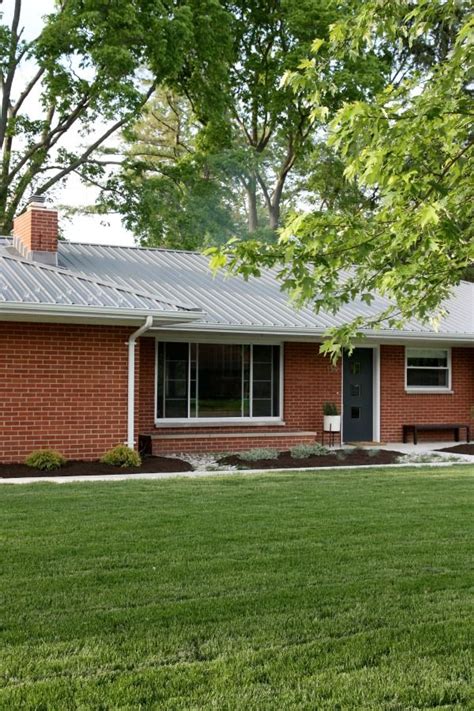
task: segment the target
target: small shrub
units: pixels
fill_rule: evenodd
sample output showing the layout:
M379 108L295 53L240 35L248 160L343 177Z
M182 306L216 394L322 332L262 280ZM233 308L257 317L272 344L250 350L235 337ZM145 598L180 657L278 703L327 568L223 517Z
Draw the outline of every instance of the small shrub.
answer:
M318 442L305 444L305 443L296 445L290 449L290 453L293 458L298 459L302 459L307 458L311 456L322 456L327 455L330 453L328 449Z
M66 463L66 459L59 452L52 450L38 450L33 452L26 458L25 463L28 466L43 471L50 471L58 469Z
M256 448L250 450L238 453L238 456L241 460L250 462L255 461L273 459L277 459L279 455L279 451L271 448Z
M323 406L323 414L326 416L337 416L338 414L338 409L335 403L327 402L325 402Z
M372 448L367 450L367 454L369 458L373 458L377 456L380 452L381 450L377 448Z
M142 462L141 458L137 452L125 445L119 444L104 454L100 461L103 463L108 465L126 468L131 467L139 467Z

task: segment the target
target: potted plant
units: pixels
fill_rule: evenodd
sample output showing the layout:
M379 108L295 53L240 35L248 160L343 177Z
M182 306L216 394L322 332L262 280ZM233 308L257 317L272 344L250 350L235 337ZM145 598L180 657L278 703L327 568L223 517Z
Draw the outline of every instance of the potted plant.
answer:
M329 432L340 432L341 426L341 418L338 412L337 407L335 403L326 402L323 406L324 422L324 431Z

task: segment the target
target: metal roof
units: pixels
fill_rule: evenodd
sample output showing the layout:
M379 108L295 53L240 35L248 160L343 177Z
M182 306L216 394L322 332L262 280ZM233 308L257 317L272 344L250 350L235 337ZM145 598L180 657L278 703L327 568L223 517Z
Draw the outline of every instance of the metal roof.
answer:
M149 289L158 297L190 307L199 308L205 313L191 328L202 330L259 330L266 331L323 332L329 327L342 325L361 315L365 317L375 316L390 305L387 299L377 296L370 306L359 300L343 306L336 315L321 311L317 313L309 306L297 310L281 290L274 271L266 270L261 277L247 280L220 272L216 276L210 271L208 258L198 253L171 250L116 247L66 242L60 242L59 247L59 263L73 271L87 274L95 278L106 278L132 289ZM403 333L426 335L459 334L474 336L474 285L463 281L447 304L448 315L442 322L437 332L427 324L414 320L405 326ZM382 329L377 333L402 333L389 329Z
M247 280L221 272L212 275L207 257L197 253L173 250L117 247L60 241L58 247L59 269L19 259L8 238L0 239L0 313L4 304L51 304L67 308L77 306L97 310L109 308L131 312L182 314L176 320L194 317L194 323L186 323L186 330L276 333L280 334L311 335L323 334L327 328L342 325L361 315L368 318L375 316L389 306L389 301L379 296L369 305L358 300L342 307L337 314L321 311L317 313L309 306L299 309L294 307L283 292L273 270L265 270L261 277ZM413 320L401 331L382 329L376 332L379 337L402 335L439 338L443 336L462 337L474 343L474 284L463 282L455 290L452 298L445 304L448 314L436 331L427 324Z
M3 305L28 305L69 307L122 310L129 312L137 311L141 313L160 314L189 314L189 309L161 299L142 290L133 289L107 282L103 279L95 279L86 275L74 273L66 269L53 267L15 257L3 250L0 253L0 311Z

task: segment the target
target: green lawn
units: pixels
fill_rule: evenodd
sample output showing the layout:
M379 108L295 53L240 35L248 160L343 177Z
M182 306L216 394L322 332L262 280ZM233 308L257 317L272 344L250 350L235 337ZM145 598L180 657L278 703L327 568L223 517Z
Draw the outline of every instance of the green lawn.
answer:
M473 618L472 573L474 466L444 469L336 471L145 482L4 486L0 487L1 517L1 709L187 709L368 709L471 708Z

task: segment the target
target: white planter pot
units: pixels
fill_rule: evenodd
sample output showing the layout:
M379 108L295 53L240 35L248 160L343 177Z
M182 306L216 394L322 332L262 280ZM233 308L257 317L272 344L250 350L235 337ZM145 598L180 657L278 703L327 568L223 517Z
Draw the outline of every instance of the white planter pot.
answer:
M330 416L326 415L324 417L324 430L327 432L331 431L332 432L340 432L341 426L341 415Z

